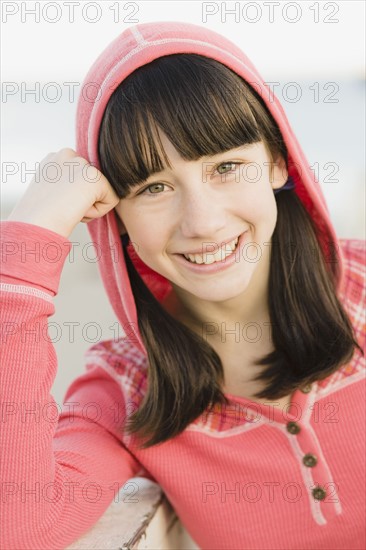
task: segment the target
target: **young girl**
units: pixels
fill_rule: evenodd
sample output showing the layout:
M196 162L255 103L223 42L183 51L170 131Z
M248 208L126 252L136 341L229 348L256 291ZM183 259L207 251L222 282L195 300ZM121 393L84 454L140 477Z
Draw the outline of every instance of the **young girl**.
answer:
M2 342L4 421L2 425L3 479L6 483L2 507L2 548L64 548L94 525L113 500L112 486L120 487L130 478L139 474L159 483L191 536L201 549L360 549L365 547L364 442L364 241L337 239L322 193L281 108L247 57L232 42L205 27L176 22L157 22L130 27L114 40L93 64L85 79L77 110L77 151L66 148L43 159L39 178L35 178L2 228L4 256L2 282L3 337ZM70 385L57 424L36 412L53 402L50 390L58 367L53 345L46 337L48 317L54 313L53 299L71 243L68 238L79 221L86 222L98 254L101 277L125 336L93 345L86 355L86 372ZM54 483L61 489L59 499L30 499L25 492ZM48 182L41 172L48 162L57 163L62 174L57 184ZM82 487L91 480L102 489L97 503L83 499ZM82 413L93 402L100 413L93 422ZM36 410L34 421L23 421L22 409ZM24 258L24 249L39 251Z

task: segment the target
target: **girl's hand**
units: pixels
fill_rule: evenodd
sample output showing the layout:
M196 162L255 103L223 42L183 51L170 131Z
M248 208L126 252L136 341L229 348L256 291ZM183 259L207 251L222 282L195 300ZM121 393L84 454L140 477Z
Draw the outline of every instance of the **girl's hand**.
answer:
M74 150L69 148L63 148L59 152L48 154L41 162L36 174L31 181L25 193L15 207L8 218L9 221L19 221L34 224L51 230L63 236L68 238L77 224L81 221L86 223L96 218L102 217L117 205L120 200L108 181L99 170L82 157L78 156Z

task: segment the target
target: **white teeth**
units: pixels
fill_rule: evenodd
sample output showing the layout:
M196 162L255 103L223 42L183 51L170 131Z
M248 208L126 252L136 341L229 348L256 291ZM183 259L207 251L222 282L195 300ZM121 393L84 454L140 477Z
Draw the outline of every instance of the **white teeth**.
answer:
M218 250L214 253L215 252L208 252L204 255L200 254L184 254L185 258L193 263L201 264L203 263L207 265L212 264L212 263L225 260L235 249L237 245L239 237L223 246Z

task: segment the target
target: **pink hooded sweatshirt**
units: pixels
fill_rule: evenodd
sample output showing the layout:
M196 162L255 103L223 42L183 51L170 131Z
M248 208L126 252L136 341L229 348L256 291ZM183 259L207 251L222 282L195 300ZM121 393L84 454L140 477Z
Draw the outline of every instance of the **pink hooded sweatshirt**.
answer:
M124 260L115 209L106 215L87 224L91 236L101 254L98 267L114 311L127 336L94 344L86 354L85 372L68 387L62 412L53 423L44 411L56 404L50 392L58 366L53 343L38 335L47 333L47 320L55 312L53 298L57 294L62 268L73 244L61 235L35 225L12 221L1 222L2 255L1 290L2 328L1 342L2 398L1 449L1 549L63 549L89 530L107 509L117 490L132 476L141 475L159 483L193 539L201 549L365 549L365 360L357 348L351 361L325 380L295 391L289 411L268 407L228 393L231 405L200 416L175 438L150 449L138 450L138 439L123 434L123 421L132 406L138 406L146 391L148 359L138 328L135 305ZM336 276L338 295L350 317L359 344L365 347L365 242L337 238L320 188L277 99L272 97L254 66L236 45L206 27L176 22L156 22L130 26L103 51L86 75L83 85L99 91L95 102L90 100L90 93L80 95L76 121L77 153L99 167L97 140L103 112L115 87L137 68L161 56L176 53L194 53L210 57L228 66L261 93L282 132L289 154L290 175L295 183L295 190L315 222L319 238ZM128 252L141 276L159 301L172 289L168 281L146 266L129 245ZM97 403L99 413L93 421L84 412L89 403ZM99 488L97 498L85 498L85 489L90 483Z

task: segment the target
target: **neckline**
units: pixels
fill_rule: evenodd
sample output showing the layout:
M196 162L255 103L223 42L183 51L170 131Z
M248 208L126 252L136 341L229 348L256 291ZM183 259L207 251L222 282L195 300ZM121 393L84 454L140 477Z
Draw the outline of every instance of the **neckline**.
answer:
M265 420L275 421L284 424L286 424L291 421L301 421L308 408L308 403L314 394L316 384L313 383L310 392L306 393L297 388L291 395L291 399L289 405L283 407L273 405L270 401L263 403L229 393L224 392L224 396L232 403L244 404L247 409L252 413L263 416Z

